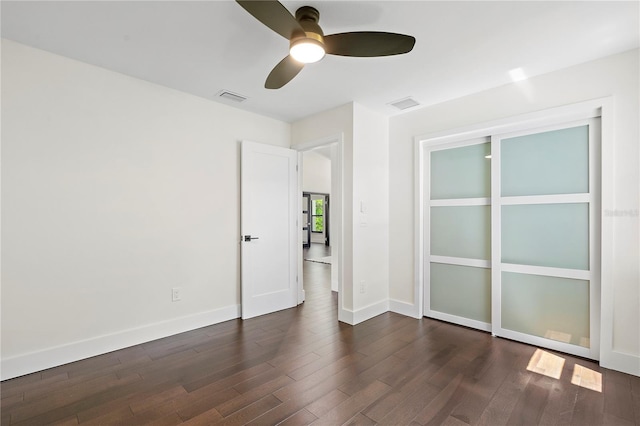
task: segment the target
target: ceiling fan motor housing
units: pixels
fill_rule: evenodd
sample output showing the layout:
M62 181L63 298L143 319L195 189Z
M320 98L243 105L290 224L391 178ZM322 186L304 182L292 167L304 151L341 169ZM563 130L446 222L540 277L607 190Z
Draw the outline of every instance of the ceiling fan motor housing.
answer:
M290 40L290 47L298 43L303 39L317 43L324 48L324 34L321 28L318 24L319 18L319 11L313 7L307 6L303 6L298 9L295 15L296 19L305 32L304 34L300 33L293 33Z

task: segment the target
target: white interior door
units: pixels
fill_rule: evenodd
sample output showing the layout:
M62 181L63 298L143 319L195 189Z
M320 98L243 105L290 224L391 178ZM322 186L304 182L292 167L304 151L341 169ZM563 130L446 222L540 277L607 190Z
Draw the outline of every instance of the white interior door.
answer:
M241 274L242 319L245 319L297 306L297 235L296 218L298 213L297 182L297 152L290 149L244 141L241 147Z

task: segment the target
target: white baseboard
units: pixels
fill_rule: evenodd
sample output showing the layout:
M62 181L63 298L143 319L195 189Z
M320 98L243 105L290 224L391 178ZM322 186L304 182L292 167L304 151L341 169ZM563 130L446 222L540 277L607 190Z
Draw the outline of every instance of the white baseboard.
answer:
M28 374L72 362L110 352L146 342L226 321L240 317L240 305L233 305L227 307L151 324L89 339L8 358L1 361L1 374L0 381Z
M381 314L389 311L389 300L382 300L382 301L369 305L354 312L354 324L358 324Z
M615 370L640 377L640 356L614 351L607 351L607 353L601 352L600 365L605 368Z
M389 311L389 303L387 299L379 302L369 305L356 311L353 311L345 309L339 311L339 321L352 325L356 325L381 314Z
M394 299L389 299L389 311L410 317L418 319L422 318L419 312L419 308L417 304L413 304L406 302L399 301Z

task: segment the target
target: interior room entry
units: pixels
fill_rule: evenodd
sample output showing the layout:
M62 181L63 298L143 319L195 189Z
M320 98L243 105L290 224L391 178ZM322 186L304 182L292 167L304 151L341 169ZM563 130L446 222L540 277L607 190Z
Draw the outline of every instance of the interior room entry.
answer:
M300 185L302 205L301 226L302 231L300 253L301 270L310 259L331 265L331 291L339 292L340 271L341 223L341 180L340 151L341 137L332 137L325 141L319 141L308 143L304 148L300 147Z

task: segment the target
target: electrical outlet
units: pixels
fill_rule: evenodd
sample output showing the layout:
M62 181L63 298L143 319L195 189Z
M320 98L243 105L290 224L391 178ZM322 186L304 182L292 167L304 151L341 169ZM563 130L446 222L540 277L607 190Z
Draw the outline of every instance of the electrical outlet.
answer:
M360 282L360 293L365 293L366 291L366 287L365 282L366 281L362 280Z
M181 299L181 287L175 287L173 288L172 289L172 300L173 302L180 301Z

